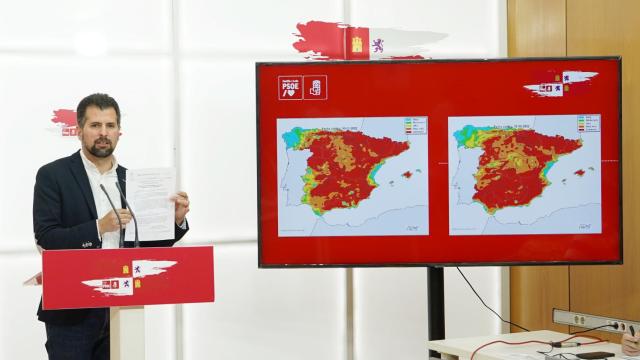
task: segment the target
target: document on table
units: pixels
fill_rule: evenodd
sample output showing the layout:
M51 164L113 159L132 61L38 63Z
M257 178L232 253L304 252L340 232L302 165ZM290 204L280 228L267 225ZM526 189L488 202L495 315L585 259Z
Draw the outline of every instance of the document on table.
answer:
M139 241L163 240L174 239L175 206L171 198L175 193L176 175L175 168L156 168L148 169L127 170L126 181L126 198L137 220ZM125 236L125 241L133 241L135 236L133 219L126 227Z
M533 354L527 353L511 353L504 356L505 360L544 360L545 356L541 354L537 353Z

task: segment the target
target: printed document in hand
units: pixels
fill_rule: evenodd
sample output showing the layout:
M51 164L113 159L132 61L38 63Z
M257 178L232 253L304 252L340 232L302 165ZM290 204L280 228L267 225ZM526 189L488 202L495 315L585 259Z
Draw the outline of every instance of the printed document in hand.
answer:
M126 198L138 223L139 241L163 240L174 239L175 206L171 198L175 193L176 175L175 168L156 168L148 169L127 170L126 179ZM126 227L125 241L134 241L135 236L133 219Z

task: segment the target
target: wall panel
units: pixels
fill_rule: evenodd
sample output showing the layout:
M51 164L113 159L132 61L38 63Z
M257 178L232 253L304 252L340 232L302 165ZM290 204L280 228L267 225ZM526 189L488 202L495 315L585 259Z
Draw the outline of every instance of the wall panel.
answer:
M445 313L446 337L460 337L483 336L489 334L498 334L508 332L508 328L491 312L487 309L475 295L472 290L455 268L446 268L444 273L445 283ZM504 318L508 318L509 311L508 282L507 272L499 267L462 267L460 268L474 288L486 303L490 307Z
M23 359L38 360L47 358L44 346L46 339L44 325L38 321L36 315L41 293L40 287L32 286L23 286L22 282L40 271L40 257L35 250L29 253L0 253L0 359Z
M571 266L571 310L625 319L640 320L640 308L637 304L637 299L640 293L640 283L635 280L640 271L640 243L637 235L640 230L640 208L637 203L640 193L637 186L640 167L640 142L635 141L635 135L640 133L640 125L637 120L640 115L640 104L637 100L640 96L640 25L636 14L640 13L640 2L633 0L618 0L614 1L598 0L567 0L567 54L572 56L585 55L622 55L622 107L623 211L624 266ZM619 341L619 335L606 336L615 341Z
M18 2L8 1L0 1L0 48L15 51L60 53L69 51L87 55L93 55L111 52L166 52L170 51L171 27L171 0L144 0L132 2L125 0L117 0L106 2L88 2L80 0L59 0L54 2L27 0Z
M427 326L428 322L426 285L427 281L427 272L425 268L382 268L378 269L354 269L354 349L356 359L370 360L395 358L400 359L417 359L426 357L426 349L423 345L428 336Z
M385 44L391 46L396 42L409 44L414 39L416 51L425 58L477 58L505 56L505 46L502 35L506 25L505 0L461 0L444 2L437 0L398 0L394 1L378 0L351 0L349 6L348 21L354 26L365 26L371 29L372 34L379 33L386 35Z
M510 57L545 56L566 56L566 32L565 11L566 5L565 0L509 0L507 5L508 11L508 48Z
M77 136L64 136L63 124L53 112L60 110L75 110L78 102L86 95L99 91L112 94L119 103L122 115L122 134L115 154L119 162L129 168L173 166L172 106L170 84L170 64L168 59L122 58L102 58L89 61L74 57L35 57L12 55L0 57L0 106L3 110L3 130L0 135L0 159L4 167L10 170L7 176L0 177L0 188L5 189L4 200L0 205L0 213L12 216L0 216L0 225L5 234L0 240L0 249L18 248L31 250L34 244L32 218L33 187L36 173L39 167L58 158L70 155L81 147Z
M344 22L344 6L342 0L286 0L275 3L247 0L240 0L232 2L213 2L205 0L179 1L179 29L181 49L188 54L199 54L241 56L249 54L257 58L272 58L296 54L291 44L298 40L292 34L297 32L296 25L313 20L329 22Z
M189 60L183 62L181 71L182 81L181 145L182 183L193 199L189 219L191 225L190 238L200 241L225 241L257 239L256 136L254 63L249 58L223 60Z
M346 319L345 269L256 269L257 248L255 243L229 244L216 246L215 253L216 302L212 304L194 304L184 305L184 360L210 359L301 359L346 359Z
M511 311L511 321L531 330L544 329L553 329L559 331L567 331L568 327L553 324L551 314L553 308L569 309L569 288L568 267L564 266L543 267L527 266L529 267L511 267L510 275ZM565 9L566 5L564 0L508 0L508 44L510 57L549 56L565 56L566 52L565 17ZM520 331L516 328L512 327L511 331Z
M635 16L640 9L640 3L633 0L608 1L602 0L563 0L564 12L559 2L545 1L511 0L509 4L509 34L510 56L546 55L561 56L562 41L566 42L566 56L619 55L623 56L622 67L622 103L623 215L624 265L598 266L577 266L542 269L528 268L512 268L512 320L522 319L523 324L530 324L537 328L559 328L546 320L541 321L535 319L539 316L550 319L551 306L574 311L634 320L640 319L640 312L634 301L640 291L640 285L631 279L640 271L638 242L635 238L639 221L636 197L637 172L640 165L638 142L632 139L640 130L634 118L640 115L640 107L636 100L640 91L637 80L640 75L640 27ZM619 335L598 334L614 341L619 341ZM558 24L552 26L546 23L553 20ZM546 294L543 298L534 296L542 293ZM567 31L562 34L563 26Z

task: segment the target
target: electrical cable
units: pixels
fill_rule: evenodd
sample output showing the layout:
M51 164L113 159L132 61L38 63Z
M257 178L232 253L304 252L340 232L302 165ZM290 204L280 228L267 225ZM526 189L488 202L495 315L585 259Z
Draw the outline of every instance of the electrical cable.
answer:
M549 357L556 357L567 360L571 360L578 359L577 355L574 353L567 352L559 353L551 355L548 355L549 352L545 352L537 351L537 352ZM575 357L571 359L565 356L566 355L571 355Z
M549 344L548 345L550 346L550 350L548 351L536 351L536 352L546 356L549 354L554 351L554 347Z
M486 304L466 277L459 267L456 267L456 268L468 285L484 306L497 316L502 322L507 323L523 330L528 332L531 331L517 324L507 320L503 319L499 314Z
M476 353L480 350L488 346L498 343L509 345L521 345L535 343L547 345L551 346L551 350L546 352L538 351L537 352L546 356L554 350L554 348L573 347L588 345L604 342L607 341L596 337L588 335L575 335L582 333L609 326L616 328L614 325L606 325L582 331L571 333L571 336L562 340L554 342L534 340L519 342L510 342L499 340L493 341L482 345L474 350L471 355L470 360L473 360ZM464 274L459 267L455 267L473 292L483 305L499 318L502 322L507 323L528 332L531 331L519 325L504 319L495 311L487 305ZM576 342L568 342L568 341L579 337L593 340L594 341L584 343ZM568 360L565 354L576 356L572 353L560 353L551 356L567 360Z
M609 342L606 340L604 340L594 336L586 335L573 335L557 342L553 342L549 343L553 346L556 347L562 347L560 346L554 346L556 344L561 344L573 339L578 338L584 338L593 340L594 341L583 343L577 343L576 347L577 346L589 345L604 342Z
M566 347L561 345L567 344L568 341L577 338L584 338L594 340L592 341L583 343L577 342L573 342L568 346L575 347L594 344L608 341L593 336L585 335L574 335L559 341L552 342L548 341L533 340L518 342L511 342L500 340L493 341L482 345L474 350L471 355L470 360L473 360L476 353L480 350L488 346L498 343L509 345L521 345L534 343L535 344L539 344L548 345L552 347L551 351L546 352L536 351L546 356L555 348ZM576 355L572 353L562 353L551 356L561 355L559 357L567 359L562 355L565 354Z
M509 342L501 340L497 340L482 345L474 350L471 355L470 360L473 360L476 353L480 350L490 345L497 344L495 343L500 343L508 345L521 345L535 343L546 345L550 345L550 343L548 342L536 340L532 340L520 342Z

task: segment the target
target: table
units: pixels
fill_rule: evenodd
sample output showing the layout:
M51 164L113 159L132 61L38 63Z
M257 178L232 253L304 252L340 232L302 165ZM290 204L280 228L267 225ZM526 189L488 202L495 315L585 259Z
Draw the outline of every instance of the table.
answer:
M427 341L427 348L441 353L444 360L469 359L474 351L482 345L498 340L510 342L520 342L532 340L547 341L561 341L571 336L567 334L546 330L516 333L488 336ZM473 360L547 360L543 354L536 353L538 351L551 351L551 346L540 344L512 345L498 343L487 346L476 353ZM616 357L611 359L619 359L624 355L619 344L606 342L602 343L564 348L554 348L550 355L561 353L579 353L599 351L604 351L614 353ZM585 343L593 341L587 338L577 338L570 340ZM575 356L567 356L572 360ZM558 356L553 360L561 360Z

